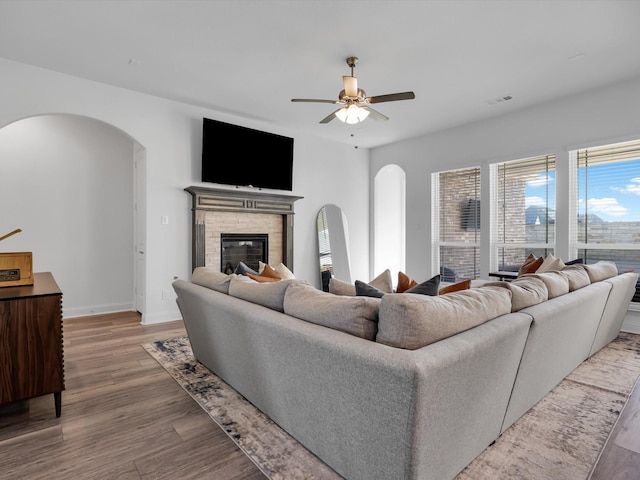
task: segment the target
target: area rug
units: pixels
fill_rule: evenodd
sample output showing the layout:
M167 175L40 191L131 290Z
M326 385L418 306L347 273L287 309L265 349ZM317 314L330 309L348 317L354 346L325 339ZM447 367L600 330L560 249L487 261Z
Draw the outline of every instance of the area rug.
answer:
M622 332L619 337L582 364L513 425L457 476L456 480L535 479L583 480L587 479L640 373L640 336ZM142 345L229 436L270 480L332 480L342 478L284 431L243 397L194 359L187 336Z

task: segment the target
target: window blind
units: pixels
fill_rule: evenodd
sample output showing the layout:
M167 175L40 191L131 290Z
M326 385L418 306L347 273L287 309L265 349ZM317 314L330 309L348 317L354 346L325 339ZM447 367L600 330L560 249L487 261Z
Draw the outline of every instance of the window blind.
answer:
M601 260L614 261L621 272L631 270L640 272L640 187L640 141L635 141L580 150L577 151L577 215L575 228L576 236L574 246L578 256L584 259L585 263L595 263ZM640 302L640 290L637 285L633 301Z
M545 256L554 250L555 238L555 155L546 155L497 164L496 195L493 216L495 220L495 242L497 250L498 266L499 270L511 270L522 264L527 255L532 252L537 256Z
M438 216L439 228L438 248L441 278L442 281L454 281L478 277L480 272L479 261L479 248L481 221L480 214L480 167L475 167L452 171L440 172L438 176L439 208Z

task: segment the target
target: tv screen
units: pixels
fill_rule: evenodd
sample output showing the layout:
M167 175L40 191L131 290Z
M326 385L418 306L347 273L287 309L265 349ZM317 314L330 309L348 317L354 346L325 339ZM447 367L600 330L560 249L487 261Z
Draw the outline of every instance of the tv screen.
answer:
M283 190L292 190L293 146L294 142L292 138L210 119L203 118L202 158L202 182Z

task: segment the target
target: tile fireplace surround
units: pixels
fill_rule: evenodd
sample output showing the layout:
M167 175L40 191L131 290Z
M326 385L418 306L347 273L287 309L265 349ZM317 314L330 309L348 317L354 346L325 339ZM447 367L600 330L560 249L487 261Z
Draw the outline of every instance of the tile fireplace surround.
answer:
M273 264L283 263L293 272L293 228L294 202L304 197L269 193L190 186L184 189L192 195L192 269L201 266L210 266L220 268L221 258L221 233L269 234L269 243L268 263Z

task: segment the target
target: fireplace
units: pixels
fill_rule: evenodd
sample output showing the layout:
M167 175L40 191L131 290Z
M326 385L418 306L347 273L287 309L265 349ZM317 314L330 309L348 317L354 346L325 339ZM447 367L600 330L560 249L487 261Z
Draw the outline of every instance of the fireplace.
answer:
M228 274L233 273L240 261L257 272L259 269L259 262L268 263L268 234L223 233L220 236L220 265L221 271Z
M245 191L192 186L184 189L192 195L192 267L209 266L222 269L226 266L222 259L221 238L223 234L240 234L254 236L253 231L268 235L268 246L265 242L266 253L263 262L276 264L283 263L293 272L293 232L294 202L304 197L269 193L258 191ZM251 268L258 270L258 259Z

